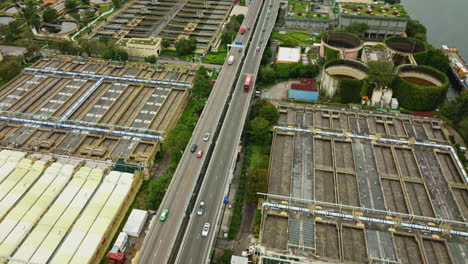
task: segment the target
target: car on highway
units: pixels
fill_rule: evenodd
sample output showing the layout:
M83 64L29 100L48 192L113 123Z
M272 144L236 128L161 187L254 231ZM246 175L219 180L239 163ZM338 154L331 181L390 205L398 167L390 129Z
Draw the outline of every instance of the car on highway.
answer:
M205 223L202 230L202 236L208 236L209 231L210 229L210 225L209 223Z
M193 153L195 152L198 146L195 144L194 143L191 147L190 151Z
M199 158L201 158L203 156L204 150L199 150L197 153L196 157Z
M257 45L256 51L260 51L260 47L258 46Z
M201 201L197 210L197 215L201 215L199 216L203 215L205 208L205 204L202 200L202 203Z
M169 211L168 209L164 209L161 214L160 217L160 221L164 222L167 218Z
M205 141L209 141L208 140L210 137L210 133L205 133L203 137L204 142Z

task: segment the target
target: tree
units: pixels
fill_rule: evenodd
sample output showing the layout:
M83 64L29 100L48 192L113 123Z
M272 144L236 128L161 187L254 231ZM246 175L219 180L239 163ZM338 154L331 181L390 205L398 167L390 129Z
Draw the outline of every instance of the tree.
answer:
M448 56L444 54L441 50L437 49L431 45L429 45L428 50L424 52L415 53L414 56L415 59L419 65L425 65L430 66L439 70L445 73L448 72L449 68L449 60Z
M63 41L59 41L54 44L59 51L64 54L71 54L75 55L79 54L81 50L80 49L74 42L67 40L61 40Z
M264 193L267 192L268 176L268 169L262 168L256 168L252 170L253 171L249 174L248 181L248 193L247 198L248 196L247 202L254 203L258 201L258 198L257 193L260 192Z
M57 11L55 9L48 7L43 12L42 17L44 21L44 22L49 23L56 21L58 19L59 15Z
M296 47L299 43L298 41L292 38L288 38L284 39L281 43L280 46L285 47Z
M262 117L258 116L249 122L249 129L250 127L249 134L253 142L257 144L261 144L267 141L268 140L270 127L268 120Z
M230 44L234 40L237 33L236 31L230 30L224 30L221 36L222 45L223 44Z
M368 78L369 82L375 84L376 88L380 89L386 87L390 87L391 84L396 76L393 70L394 66L392 62L382 61L372 61L368 63Z
M274 83L276 78L276 73L274 69L271 65L267 65L260 68L260 78L262 82L263 83L267 84Z
M88 39L82 38L78 40L78 42L81 48L81 50L89 56L91 56L93 54L102 54L103 51L107 48L105 44L99 40L93 39Z
M406 32L409 37L413 37L420 40L425 41L426 41L426 37L427 31L426 27L417 20L409 20L406 27Z
M352 23L343 29L346 31L350 33L355 34L359 36L363 35L368 29L369 31L369 25L366 23L361 23L356 22Z
M163 48L169 48L171 44L171 42L169 40L165 39L163 39L161 44Z
M81 0L82 4L87 5L89 5L90 0Z
M3 35L7 41L14 41L20 38L21 38L21 34L22 32L21 28L22 22L21 22L18 20L13 20L7 25L0 25L0 36Z
M269 122L270 127L271 126L277 123L277 122L279 118L279 113L276 107L270 103L265 103L258 111L258 116L262 117Z
M339 91L341 102L342 103L357 103L359 102L361 97L360 98L361 89L362 85L360 81L355 79L345 78L340 81Z
M115 8L120 8L122 5L123 4L121 0L112 0L112 2Z
M76 0L65 0L65 1L64 5L66 9L70 10L76 8L78 6L78 2L77 4Z
M193 54L196 49L197 44L197 40L192 38L188 39L180 39L177 41L175 43L176 52L178 56L182 56L186 55Z
M146 59L146 63L147 62L151 64L155 64L157 61L157 57L155 55L151 55L151 56L146 57L145 61Z
M1 64L0 67L0 79L2 82L6 82L12 79L16 76L21 73L21 67L20 63L15 60L13 60L6 63Z
M457 96L453 99L447 102L441 109L441 113L449 119L456 124L461 123L464 119L464 118L468 117L468 90L464 89L466 90L463 91ZM468 129L467 132L468 134Z
M33 0L27 0L25 3L25 7L21 8L21 13L25 20L27 24L31 27L33 27L38 28L38 27L40 23L40 19L38 13L37 6L37 2Z

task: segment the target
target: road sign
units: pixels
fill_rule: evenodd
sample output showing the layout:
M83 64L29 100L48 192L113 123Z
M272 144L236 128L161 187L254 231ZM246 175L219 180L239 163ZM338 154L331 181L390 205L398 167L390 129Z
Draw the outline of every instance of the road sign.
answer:
M234 42L235 45L243 45L242 42Z

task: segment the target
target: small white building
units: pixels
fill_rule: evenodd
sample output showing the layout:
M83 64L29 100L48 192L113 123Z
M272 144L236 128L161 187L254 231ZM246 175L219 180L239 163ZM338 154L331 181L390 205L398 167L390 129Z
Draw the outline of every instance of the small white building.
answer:
M230 264L248 264L248 259L247 257L237 256L233 255L231 258Z
M132 59L137 60L143 60L147 57L154 55L154 56L158 57L161 52L161 48L162 38L157 38L151 37L153 38L132 38L128 40L121 40L122 47L128 54Z
M280 47L279 46L278 51L276 63L296 63L300 61L301 57L301 49L300 47L296 48Z
M122 231L133 237L138 237L143 229L144 226L146 222L146 220L148 216L148 212L144 210L133 209L127 221L124 226Z

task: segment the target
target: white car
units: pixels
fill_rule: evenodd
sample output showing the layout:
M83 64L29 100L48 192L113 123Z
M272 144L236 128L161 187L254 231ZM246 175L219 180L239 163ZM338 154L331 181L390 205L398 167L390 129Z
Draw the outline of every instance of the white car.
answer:
M205 204L202 200L202 203L201 201L197 210L197 215L201 215L199 216L203 215L205 208Z
M209 223L205 223L202 230L202 236L208 236L209 231L210 227L210 224Z
M205 141L208 141L209 137L210 137L210 133L205 133L203 137L204 142Z

